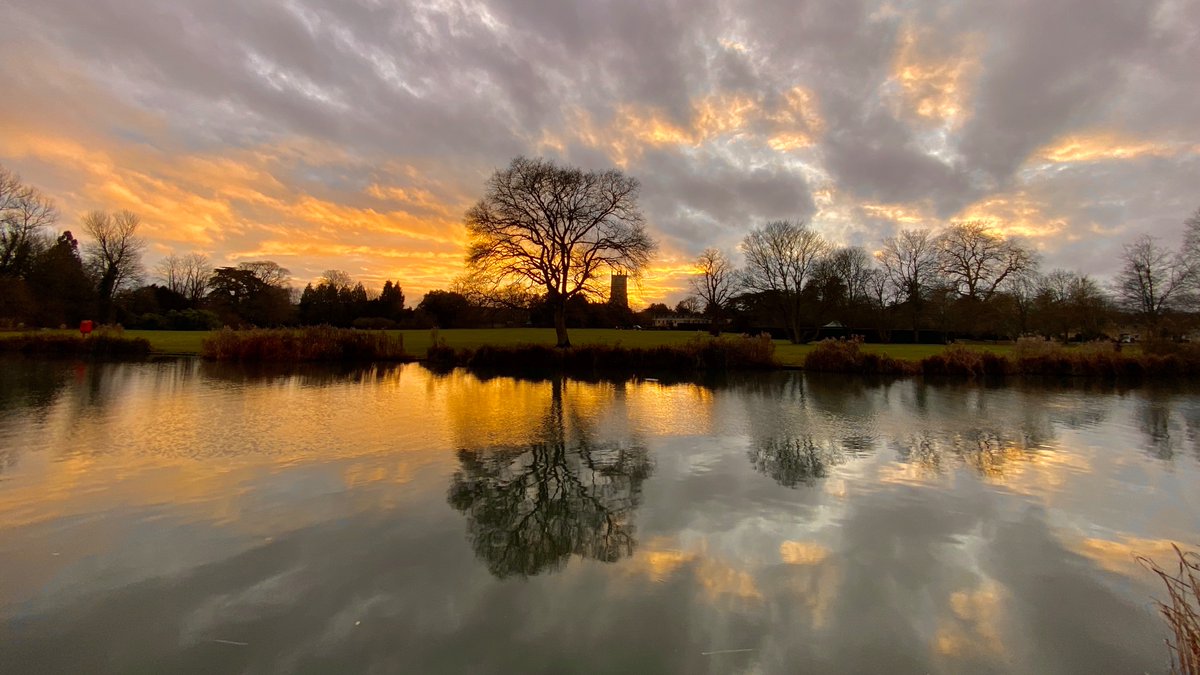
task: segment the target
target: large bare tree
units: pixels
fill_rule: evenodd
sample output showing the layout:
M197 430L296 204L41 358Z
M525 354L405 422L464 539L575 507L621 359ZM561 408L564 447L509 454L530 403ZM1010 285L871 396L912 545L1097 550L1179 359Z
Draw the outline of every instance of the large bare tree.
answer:
M102 319L111 320L112 299L116 291L137 281L142 275L141 257L146 245L144 240L136 234L141 220L135 213L124 210L111 215L102 211L93 211L85 214L81 223L83 230L93 239L86 247L86 263L96 281Z
M925 297L938 280L939 261L936 237L928 229L902 229L895 236L884 239L882 248L876 255L892 287L896 299L908 305L914 341L918 338L919 325Z
M696 261L697 272L688 281L693 293L703 304L703 309L710 319L710 333L715 336L719 335L724 311L737 285L737 275L734 266L723 252L715 248L708 248L699 255Z
M830 251L830 244L817 232L801 221L780 220L771 222L750 232L742 242L741 249L747 261L743 276L743 284L749 290L765 294L773 299L787 322L792 342L801 342L801 292L805 284L813 275L819 263Z
M635 274L647 265L656 245L647 233L637 202L639 182L618 170L588 171L559 165L545 159L515 158L507 169L496 171L488 181L484 197L466 212L465 221L470 241L467 254L469 274L477 279L477 288L525 288L544 292L553 309L558 347L570 347L565 315L568 301L579 295L601 295L597 277L604 269Z
M1008 278L1026 272L1035 266L1036 258L1031 250L1012 239L990 231L987 223L983 221L968 221L952 224L937 239L939 270L961 297L977 300L989 300Z
M1154 237L1143 235L1124 247L1122 257L1124 265L1115 282L1115 291L1119 301L1126 310L1140 315L1151 329L1156 329L1163 315L1171 310L1184 308L1190 300L1189 292L1193 283L1194 272L1186 255L1160 246Z

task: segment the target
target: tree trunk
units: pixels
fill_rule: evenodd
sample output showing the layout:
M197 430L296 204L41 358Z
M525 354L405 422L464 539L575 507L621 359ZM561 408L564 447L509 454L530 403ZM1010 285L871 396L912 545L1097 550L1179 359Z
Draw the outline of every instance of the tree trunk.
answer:
M568 348L571 346L567 331L565 314L566 314L565 300L556 304L554 311L554 321L557 341L556 346L560 348Z

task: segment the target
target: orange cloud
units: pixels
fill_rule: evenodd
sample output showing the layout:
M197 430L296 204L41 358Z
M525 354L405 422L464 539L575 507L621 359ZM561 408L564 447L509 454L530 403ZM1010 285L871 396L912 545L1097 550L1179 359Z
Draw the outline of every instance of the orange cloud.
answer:
M1066 135L1042 147L1033 154L1032 159L1055 163L1088 162L1131 159L1143 157L1167 157L1187 152L1200 153L1200 147L1189 147L1173 143L1129 138L1115 132L1105 131L1097 131Z
M869 216L884 219L907 226L926 224L933 220L931 204L923 203L910 204L896 203L864 203L859 206Z
M978 220L990 223L994 230L1005 235L1026 237L1032 239L1043 239L1057 236L1068 231L1068 223L1065 218L1048 215L1046 205L1021 190L1013 193L993 195L971 204L954 216L951 220Z
M933 34L909 25L902 30L892 67L894 80L899 84L904 110L910 115L936 124L957 127L964 121L969 111L970 87L979 70L978 40L968 35L950 43L952 53L929 53L933 48L943 46Z

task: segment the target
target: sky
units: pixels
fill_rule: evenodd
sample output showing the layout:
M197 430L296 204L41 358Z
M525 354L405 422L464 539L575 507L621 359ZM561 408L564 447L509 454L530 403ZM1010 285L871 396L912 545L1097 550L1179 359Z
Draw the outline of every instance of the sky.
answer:
M375 288L398 278L411 302L430 289L447 288L464 267L464 211L481 196L487 177L519 155L540 156L589 169L619 168L642 181L641 204L660 253L630 294L639 302L682 298L694 256L709 245L733 252L748 231L776 218L802 219L836 243L874 249L895 230L979 218L1037 248L1046 267L1065 267L1104 277L1117 267L1121 246L1143 232L1176 246L1185 220L1200 204L1200 0L813 1L793 0L566 1L208 0L0 0L0 163L53 197L62 213L58 227L78 231L79 216L91 209L130 209L142 217L149 266L168 253L205 252L219 265L269 258L290 269L298 286L336 268Z

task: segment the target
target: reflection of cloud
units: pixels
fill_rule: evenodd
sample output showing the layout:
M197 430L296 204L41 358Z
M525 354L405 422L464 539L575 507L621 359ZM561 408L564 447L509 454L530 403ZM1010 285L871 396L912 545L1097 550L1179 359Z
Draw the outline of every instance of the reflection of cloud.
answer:
M824 561L830 556L830 550L824 545L809 542L786 540L780 544L780 557L783 562L793 565L814 565Z
M1108 571L1127 576L1145 575L1146 571L1137 560L1138 555L1159 562L1172 559L1175 554L1173 546L1180 543L1162 539L1149 539L1126 535L1113 539L1104 539L1090 537L1067 541L1074 551L1094 562L1100 567Z
M1002 587L991 579L984 579L976 588L954 591L949 598L950 613L940 620L935 639L935 647L940 654L961 658L968 657L981 652L985 654L1002 655L1006 653L1006 648L1001 639L999 622L1007 598Z

